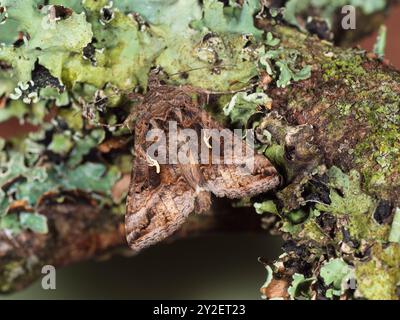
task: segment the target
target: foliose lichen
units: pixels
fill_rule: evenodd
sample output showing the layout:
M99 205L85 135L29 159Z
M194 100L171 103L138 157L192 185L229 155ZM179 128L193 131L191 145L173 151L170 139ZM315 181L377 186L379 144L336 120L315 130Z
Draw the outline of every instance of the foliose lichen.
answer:
M78 1L0 0L1 15L0 80L0 123L13 117L42 127L29 135L0 141L0 228L14 235L26 229L39 233L48 232L46 218L37 212L47 198L63 203L70 192L83 193L96 205L109 208L111 212L120 212L126 190L118 190L116 197L113 189L121 177L128 175L131 169L132 134L125 123L136 103L135 97L148 90L151 71L158 73L159 80L173 85L192 85L219 96L219 116L229 118L231 126L254 127L258 141L257 149L268 157L280 171L287 186L273 198L258 199L254 206L258 214L277 215L277 226L285 235L284 253L269 269L267 287L275 277L288 282L288 293L292 299L336 299L340 297L395 298L399 277L399 203L393 200L399 192L399 98L392 89L399 76L378 72L371 80L364 51L335 49L330 44L313 41L304 33L297 32L274 21L266 33L255 27L254 18L263 8L258 0L231 1L227 4L216 0L190 0L118 1L94 0ZM318 121L326 121L324 129L328 141L341 141L340 125L353 121L369 131L347 150L351 159L346 169L322 164L321 145L316 144L312 124L285 123L284 111L306 115L311 105L318 113ZM296 24L298 15L308 6L319 8L327 18L343 1L303 1L289 0L284 15L289 22ZM320 98L320 90L309 86L313 77L323 80L325 92L342 93L333 105L328 97L321 97L317 104L302 96L304 92ZM350 1L368 14L383 9L386 1ZM0 284L6 288L20 268L17 264L10 266ZM279 12L269 10L273 19ZM293 90L304 85L304 91Z

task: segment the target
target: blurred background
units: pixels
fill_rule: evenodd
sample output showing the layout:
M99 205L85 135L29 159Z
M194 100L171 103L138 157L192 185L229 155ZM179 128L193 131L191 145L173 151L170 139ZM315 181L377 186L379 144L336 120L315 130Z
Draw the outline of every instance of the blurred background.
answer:
M57 270L56 290L42 290L40 280L24 291L12 295L0 296L4 299L260 299L258 288L265 282L266 274L264 267L256 260L260 255L272 260L280 254L280 239L262 235L241 234L243 235L217 235L177 241L171 244L161 244L151 248L135 257L127 258L116 256L109 260L102 262L90 261Z
M281 242L280 238L269 236L266 232L262 234L208 235L204 237L176 241L170 244L161 244L149 249L137 256L129 258L117 256L105 261L93 261L85 262L57 270L57 289L45 291L41 288L40 280L24 291L9 295L0 295L0 299L153 299L260 299L258 288L264 283L266 274L264 267L257 260L258 256L272 260L281 253ZM400 5L392 9L385 23L388 28L388 38L386 50L386 58L400 70ZM20 127L17 121L11 121L0 126L0 136L7 137L26 131L29 127ZM376 33L360 42L361 47L368 50L372 50L376 37Z

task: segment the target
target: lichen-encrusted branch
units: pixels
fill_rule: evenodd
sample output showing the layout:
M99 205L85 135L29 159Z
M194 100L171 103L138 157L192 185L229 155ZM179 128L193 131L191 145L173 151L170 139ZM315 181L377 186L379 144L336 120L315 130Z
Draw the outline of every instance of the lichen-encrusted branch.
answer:
M303 298L397 298L400 278L399 210L400 160L399 106L400 74L375 55L356 49L342 49L284 24L275 9L260 4L259 0L231 1L227 4L214 0L204 0L201 5L194 0L164 2L152 1L149 7L141 0L130 1L131 6L113 8L108 1L85 1L82 6L77 3L71 9L52 5L37 8L35 1L1 0L2 10L20 30L17 41L8 39L0 49L1 85L0 116L3 120L13 116L41 125L41 130L22 139L15 139L0 143L0 226L6 248L21 237L39 245L63 244L63 238L54 239L52 222L62 218L63 207L72 209L66 214L72 220L59 228L79 228L80 216L70 205L71 200L80 204L82 192L96 210L87 207L89 230L105 232L104 242L77 236L101 251L121 240L117 215L124 212L124 203L131 166L132 128L129 124L134 118L134 111L148 87L150 69L157 76L150 79L174 85L191 85L209 93L206 109L229 127L250 127L255 129L258 149L279 169L283 179L282 190L275 195L260 195L254 205L258 213L279 219L276 229L283 233L286 240L285 253L273 264L267 266L269 276L263 290L266 297ZM4 291L13 288L13 277L21 268L12 261L30 261L24 250L18 259L18 251L8 250L0 271ZM89 257L97 251L71 250L66 245L64 255L71 262L77 257ZM35 250L39 260L63 264L61 257L49 251ZM55 199L59 210L50 216L46 206L54 207L47 199ZM115 229L115 235L107 233L108 220ZM69 242L68 233L63 233L71 249L77 245ZM386 3L365 1L370 5Z
M101 258L117 254L130 255L134 254L128 247L126 242L123 216L112 214L91 202L87 196L69 193L65 195L68 200L58 204L55 198L50 198L38 208L38 212L46 218L49 231L45 234L39 234L26 230L15 235L6 230L0 230L0 292L5 293L23 289L41 276L43 266L50 265L59 268L92 258ZM202 216L191 216L179 231L168 241L196 236L214 232L261 232L261 223L260 218L254 215L247 214L247 218L243 219L244 214L243 210L229 210L220 207L217 211L211 211L207 214Z
M101 255L112 249L122 245L125 239L123 221L120 217L107 214L89 203L86 198L75 198L78 203L66 203L60 204L48 202L39 209L40 213L47 218L49 230L46 234L37 234L31 231L24 231L15 236L4 230L0 232L0 291L7 292L22 289L40 276L43 266L48 265L59 267Z

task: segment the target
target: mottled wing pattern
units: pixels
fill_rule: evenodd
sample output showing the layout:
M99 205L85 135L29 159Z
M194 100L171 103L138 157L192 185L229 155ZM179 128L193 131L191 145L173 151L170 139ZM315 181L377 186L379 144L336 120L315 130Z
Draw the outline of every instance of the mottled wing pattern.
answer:
M178 174L175 170L174 166L161 166L159 175L156 171L156 168L149 166L144 155L139 153L134 162L134 168L131 181L131 185L127 201L127 211L125 223L128 244L133 250L138 251L154 244L166 238L174 233L185 221L187 217L195 208L195 192Z
M211 192L218 197L226 197L232 199L236 199L254 196L268 191L277 187L280 183L280 178L275 168L265 156L255 153L254 149L241 137L236 136L231 140L232 146L239 144L238 149L242 150L239 160L237 155L232 155L231 162L224 161L224 154L220 152L219 164L205 165L200 165L201 176L204 183L203 188ZM203 127L209 129L215 128L222 130L221 125L217 122L205 111L200 111ZM249 167L246 164L248 159L251 159ZM210 159L212 152L210 149Z
M226 197L232 199L237 199L245 197L251 197L266 192L275 188L279 185L280 179L275 169L265 157L260 155L256 155L255 162L255 167L251 174L246 174L245 169L236 165L216 165L202 169L203 175L205 178L206 183L204 187L218 197Z
M173 88L165 86L160 86L146 97L137 112L140 116L137 120L135 127L135 158L127 202L126 225L127 240L131 248L138 251L162 240L173 234L185 221L188 215L194 211L200 213L208 210L211 202L210 192L219 197L238 198L256 195L272 189L279 185L279 177L274 168L264 156L256 155L254 165L250 174L241 166L234 164L225 165L222 160L220 164L162 164L157 168L148 164L146 150L148 146L145 137L149 129L157 127L167 131L166 123L170 120L176 121L181 129L191 128L197 130L207 128L223 129L220 125L215 121L192 100L196 92L187 88Z

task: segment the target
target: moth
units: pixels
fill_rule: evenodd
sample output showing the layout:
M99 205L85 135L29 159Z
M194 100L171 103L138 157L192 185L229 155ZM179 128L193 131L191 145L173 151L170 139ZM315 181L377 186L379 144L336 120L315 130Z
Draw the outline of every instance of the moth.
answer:
M200 134L206 129L224 130L224 128L205 111L201 107L204 94L190 87L175 87L160 85L146 95L135 111L136 117L135 125L134 160L127 200L127 207L125 219L127 242L133 250L138 251L159 242L168 237L181 227L191 212L206 213L211 205L211 194L220 197L235 199L257 195L277 187L280 183L279 175L266 157L255 153L253 148L253 165L248 173L243 175L243 164L238 164L234 161L225 164L224 154L220 155L219 163L204 163L199 161L159 163L149 156L148 150L154 142L147 139L149 130L158 129L168 133L169 128L168 123L176 122L178 133L187 128L199 133L203 142L205 141L210 155L216 147L214 140L212 145L206 140L210 138ZM240 148L249 148L245 141L237 138L235 142L240 144ZM199 155L190 150L186 153L193 160L197 159ZM169 140L168 145L173 143Z

